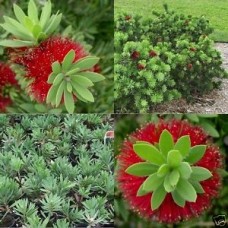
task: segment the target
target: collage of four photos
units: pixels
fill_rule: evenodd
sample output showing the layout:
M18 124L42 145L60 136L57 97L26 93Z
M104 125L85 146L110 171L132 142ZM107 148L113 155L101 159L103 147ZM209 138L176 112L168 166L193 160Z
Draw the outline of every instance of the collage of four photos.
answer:
M228 0L222 0L21 0L0 0L0 227L45 228L99 228L103 227L144 228L193 228L226 227L228 214L228 58Z

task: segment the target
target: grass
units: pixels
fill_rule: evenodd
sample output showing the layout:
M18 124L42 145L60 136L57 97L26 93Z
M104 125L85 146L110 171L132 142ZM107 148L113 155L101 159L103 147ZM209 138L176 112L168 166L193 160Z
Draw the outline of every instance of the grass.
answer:
M167 0L123 0L125 1L119 0L115 0L115 13L120 12L126 12L130 14L141 14L147 16L149 16L153 10L159 11L163 11L163 4L166 3L169 5L169 8L175 10L180 13L189 14L196 16L204 15L207 17L214 29L214 33L210 37L216 41L224 42L228 42L228 13L227 15L228 9L228 1L226 0Z

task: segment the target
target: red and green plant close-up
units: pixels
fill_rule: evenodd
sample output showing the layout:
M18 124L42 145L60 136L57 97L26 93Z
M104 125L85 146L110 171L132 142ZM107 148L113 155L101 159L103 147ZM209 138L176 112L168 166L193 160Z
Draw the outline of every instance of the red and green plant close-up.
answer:
M192 124L186 119L178 119L172 118L167 115L153 121L145 124L129 134L117 148L117 164L116 171L117 191L116 196L120 192L124 200L123 202L116 198L115 210L117 211L117 215L116 222L121 226L125 222L130 223L128 219L124 220L130 215L122 208L129 208L147 221L156 222L166 224L170 223L175 224L199 217L204 215L206 211L212 207L212 203L214 199L218 198L222 188L222 174L224 166L223 155L218 145L214 143L210 135L217 131L209 123L205 124L210 116L206 117L206 121L202 119L202 124ZM120 132L124 125L120 118L116 130L116 137L125 137ZM199 117L190 114L188 118L196 120ZM124 221L120 221L121 214ZM139 116L139 118L144 118L144 116ZM129 119L135 118L130 116ZM135 225L138 222L134 221Z
M52 13L53 7L59 4L54 1L53 5L49 0L43 3L42 7L37 5L34 0L29 0L27 8L27 13L18 5L14 3L13 8L14 15L11 17L3 16L4 20L1 26L8 36L0 41L0 46L5 47L4 51L6 63L15 73L15 79L18 84L17 90L14 90L14 96L16 92L16 98L7 94L11 102L10 108L7 103L0 111L25 112L63 112L74 113L79 105L79 112L83 109L81 104L85 103L86 112L90 112L91 103L97 102L92 92L99 93L94 89L95 84L99 83L104 80L110 80L110 76L107 77L102 74L102 63L99 58L90 53L89 49L91 49L83 39L83 33L75 37L70 33L73 31L71 24L75 21L67 22L70 25L64 30L59 30L62 18L66 24L67 16L61 13ZM110 103L110 95L103 92L103 100L100 109L104 109L105 100ZM112 6L104 5L106 11L110 10ZM75 7L83 7L84 2L82 1ZM112 67L108 69L103 70L110 74ZM102 54L102 48L100 45L98 55ZM5 72L0 72L2 78ZM98 4L94 3L94 9ZM110 106L105 108L107 112ZM109 23L110 29L113 25ZM86 28L86 23L82 25ZM78 17L75 16L74 21ZM92 9L92 3L90 8Z
M141 16L118 13L115 16L115 38L114 42L115 50L114 58L115 66L115 100L116 104L115 108L117 112L146 112L155 108L158 104L180 98L184 98L188 101L194 101L195 97L199 97L215 88L218 88L223 78L227 76L226 72L222 67L222 60L219 52L215 49L213 40L208 37L213 30L210 26L208 21L204 16L198 17L188 16L171 11L165 5L165 13L159 13L154 12L155 16Z

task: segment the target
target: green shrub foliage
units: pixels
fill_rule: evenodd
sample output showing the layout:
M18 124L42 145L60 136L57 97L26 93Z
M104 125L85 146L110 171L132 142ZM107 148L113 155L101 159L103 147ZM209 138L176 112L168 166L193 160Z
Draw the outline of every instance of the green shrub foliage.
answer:
M115 39L114 43L115 47L115 96L117 112L134 111L146 112L155 105L163 102L168 101L182 97L189 101L193 100L195 96L201 95L219 86L222 80L227 74L221 66L222 62L220 54L214 47L213 41L208 37L213 31L208 22L204 17L197 17L187 16L170 11L165 7L165 13L154 13L155 17L146 18L137 15L133 16L125 14L120 14L115 17Z
M105 132L113 128L110 116L90 114L92 115L66 115L62 116L48 115L50 116L42 115L26 116L14 115L10 116L0 115L0 226L7 227L86 227L101 226L113 223L113 199L114 195L113 158L112 143L104 144L104 138Z

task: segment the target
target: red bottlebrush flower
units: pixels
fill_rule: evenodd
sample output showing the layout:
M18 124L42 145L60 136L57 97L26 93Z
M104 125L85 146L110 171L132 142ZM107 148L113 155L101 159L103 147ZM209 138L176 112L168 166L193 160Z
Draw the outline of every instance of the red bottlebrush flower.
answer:
M138 59L140 57L140 53L136 51L135 51L131 54L131 58L134 60Z
M127 15L126 17L125 15L125 20L130 20L131 18L131 16Z
M150 57L156 57L157 55L157 53L155 51L151 50L149 54Z
M186 121L176 120L172 120L168 122L161 121L157 124L150 123L130 135L128 139L124 141L117 159L118 159L117 182L123 196L133 210L143 217L160 222L169 223L174 223L192 218L197 216L210 206L211 199L217 196L221 184L221 180L217 169L222 166L221 157L219 152L219 148L211 143L207 135L200 127L193 126ZM200 173L205 176L200 178Z
M196 50L196 48L190 48L190 51L195 52Z
M9 66L5 64L0 62L0 79L1 77L0 84L0 110L1 112L5 112L6 107L10 105L12 102L10 98L5 93L5 89L9 87L17 87L18 84L16 79L15 78L15 73L11 70Z
M93 68L93 72L97 73L101 73L101 68L99 64L96 64Z
M191 70L193 66L190 62L187 66L188 69Z
M30 85L30 89L31 93L35 99L39 102L45 102L47 94L51 86L51 85L47 83L48 78L52 71L52 64L56 61L62 62L64 58L69 51L73 49L76 53L75 57L74 62L88 55L87 54L83 47L78 43L71 40L67 38L57 37L51 37L46 40L42 42L39 46L27 49L22 57L16 58L16 63L20 64L24 66L26 71L26 75L29 79L33 79L33 81Z
M137 67L138 70L142 70L146 68L145 67L143 64L138 64Z

